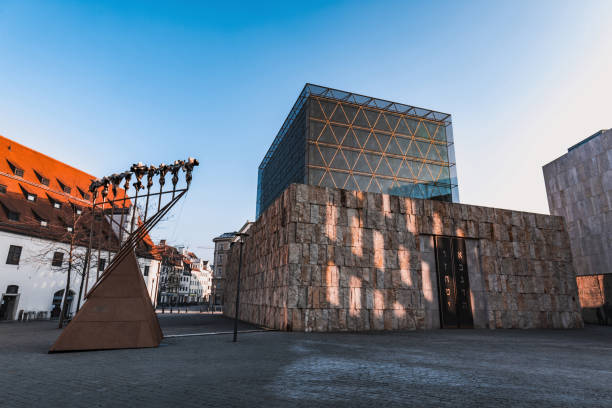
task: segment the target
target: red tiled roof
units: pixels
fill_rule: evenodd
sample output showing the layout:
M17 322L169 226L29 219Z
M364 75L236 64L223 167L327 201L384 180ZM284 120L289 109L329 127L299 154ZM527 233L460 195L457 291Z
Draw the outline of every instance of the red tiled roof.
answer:
M49 232L52 228L41 228L39 218L48 222L49 226L64 228L66 222L73 216L72 206L83 209L91 207L91 194L89 190L90 184L96 177L4 137L0 134L0 184L7 190L0 194L0 203L5 210L0 212L0 229L13 232L53 239ZM146 253L141 255L157 257L153 252L154 244L148 234L137 251ZM107 199L123 199L124 189L117 188L117 197L113 196L112 188L109 188ZM20 214L20 220L16 221L8 219L7 209ZM107 224L105 235L110 236L110 226ZM28 194L35 195L34 201L28 201ZM125 207L130 207L131 203L128 198L125 202ZM122 207L122 201L115 202L115 207ZM54 203L60 203L60 209L54 207ZM90 226L87 221L85 228Z

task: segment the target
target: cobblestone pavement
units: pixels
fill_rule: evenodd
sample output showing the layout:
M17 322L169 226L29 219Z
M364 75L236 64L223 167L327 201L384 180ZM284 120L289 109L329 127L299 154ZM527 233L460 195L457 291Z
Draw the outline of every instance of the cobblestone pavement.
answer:
M48 322L0 323L0 407L58 406L71 407L118 407L287 406L296 407L417 406L446 407L469 406L487 407L612 406L612 327L587 326L584 330L537 330L529 331L507 330L445 330L367 334L256 332L240 334L238 343L231 343L231 335L166 338L158 349L147 349L45 354L59 332L54 324ZM197 331L220 331L232 321L219 316L187 314L159 317L166 334Z

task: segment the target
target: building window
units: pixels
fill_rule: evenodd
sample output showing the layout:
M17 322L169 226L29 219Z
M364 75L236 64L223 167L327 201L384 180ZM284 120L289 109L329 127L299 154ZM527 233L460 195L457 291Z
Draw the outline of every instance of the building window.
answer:
M64 253L62 252L57 251L53 253L52 266L59 267L61 267L62 266Z
M19 265L20 257L22 251L22 247L20 246L10 245L6 263L8 264L15 265Z
M73 228L71 226L67 226L69 227L66 227L67 231L69 232L73 232Z
M6 193L7 189L6 185L0 184L0 193Z
M46 186L49 186L49 179L46 178L41 176L40 179L40 183Z
M48 226L48 222L45 220L40 220L40 224L42 227L46 227Z
M11 210L8 210L7 213L7 218L10 220L15 221L19 221L19 213L16 212Z
M16 167L14 167L13 170L14 175L18 176L19 177L23 177L24 173L24 170L20 168Z
M102 259L104 258L100 259L99 260L98 265L98 269L99 271L103 271L105 267L106 259Z
M148 276L149 274L149 266L144 266L144 276Z
M32 201L32 202L36 201L37 196L35 194L31 193L27 193L27 199L28 201Z
M79 215L83 214L82 213L82 210L79 208L76 209L76 214Z
M57 209L61 208L61 204L59 202L55 201L53 203L53 207Z
M71 188L65 185L62 185L62 191L66 193L66 194L70 194L71 192Z

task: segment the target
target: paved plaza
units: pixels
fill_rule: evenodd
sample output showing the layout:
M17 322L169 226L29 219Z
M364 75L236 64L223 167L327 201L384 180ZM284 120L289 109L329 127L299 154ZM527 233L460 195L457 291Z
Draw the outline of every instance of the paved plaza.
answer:
M526 407L571 406L612 407L612 327L589 326L582 330L448 330L376 333L296 333L261 331L250 325L240 325L239 343L233 344L231 334L215 334L181 337L176 335L231 332L233 322L219 315L191 313L159 316L166 337L159 348L147 349L47 354L47 350L59 333L53 322L0 323L0 381L3 391L0 395L0 407L60 406L67 407L118 407L289 406L293 407L346 406L415 406L448 407L465 406Z

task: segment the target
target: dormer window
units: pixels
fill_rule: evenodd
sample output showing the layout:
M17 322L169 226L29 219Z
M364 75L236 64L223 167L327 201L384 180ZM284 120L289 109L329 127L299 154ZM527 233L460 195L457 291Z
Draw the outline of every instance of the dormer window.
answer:
M23 177L24 173L24 171L23 169L7 159L7 161L11 170L13 173L15 175L19 177Z
M46 186L49 186L49 179L41 175L38 171L34 170L34 172L40 183Z
M71 194L71 187L70 187L58 179L57 181L61 188L63 192L67 194Z
M27 193L27 199L28 201L35 202L37 197L35 194L31 193Z
M83 190L79 187L77 185L77 188L79 192L83 198L83 199L88 200L90 199L90 194Z

